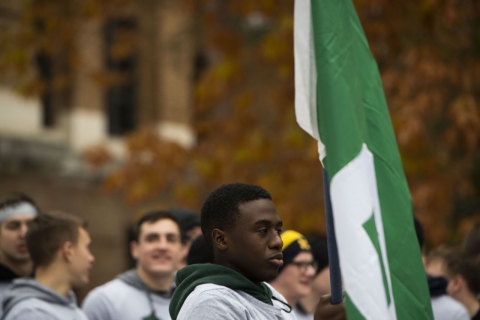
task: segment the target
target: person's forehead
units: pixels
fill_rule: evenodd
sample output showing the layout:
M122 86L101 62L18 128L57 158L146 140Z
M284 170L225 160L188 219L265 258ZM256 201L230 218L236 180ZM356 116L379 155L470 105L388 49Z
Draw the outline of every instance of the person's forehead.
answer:
M305 251L298 253L293 260L295 262L310 262L313 260L313 256L311 252Z
M259 199L240 204L239 207L240 214L238 218L242 220L247 222L254 223L259 220L270 220L274 223L280 222L280 218L272 201L268 199Z
M27 222L33 220L35 217L36 216L28 213L22 214L24 213L19 213L14 215L13 215L4 220L3 223L14 222L12 221L19 222Z
M149 222L149 221L142 223L141 227L140 228L140 234L154 233L157 234L167 234L172 233L180 235L180 229L177 223L172 220L167 218L163 218L154 222Z
M90 236L88 231L82 227L79 227L79 237L85 241L90 242L91 240Z

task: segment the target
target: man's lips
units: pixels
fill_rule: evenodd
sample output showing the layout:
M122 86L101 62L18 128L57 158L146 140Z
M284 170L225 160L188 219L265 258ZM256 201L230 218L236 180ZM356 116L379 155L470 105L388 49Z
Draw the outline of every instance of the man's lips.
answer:
M269 262L273 264L277 267L279 268L280 267L283 265L283 254L280 253L275 255L270 258L269 257Z

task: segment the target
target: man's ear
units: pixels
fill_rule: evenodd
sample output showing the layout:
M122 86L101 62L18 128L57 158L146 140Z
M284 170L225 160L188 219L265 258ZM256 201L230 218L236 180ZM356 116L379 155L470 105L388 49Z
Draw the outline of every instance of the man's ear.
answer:
M449 293L457 293L461 291L465 285L465 282L462 276L458 274L451 277L448 284L448 289Z
M130 244L130 249L132 257L136 260L138 260L139 254L138 242L136 241L131 241Z
M73 257L73 246L72 242L68 241L66 241L63 245L61 250L62 256L67 262L71 262Z
M219 229L214 229L212 232L212 234L213 246L217 248L221 251L226 251L228 248L227 238L225 232Z

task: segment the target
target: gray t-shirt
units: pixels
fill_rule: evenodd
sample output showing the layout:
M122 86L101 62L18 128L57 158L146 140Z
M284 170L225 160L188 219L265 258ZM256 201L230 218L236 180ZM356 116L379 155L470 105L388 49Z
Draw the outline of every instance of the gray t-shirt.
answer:
M278 300L272 299L273 306L260 301L246 293L241 291L236 291L223 286L212 284L198 285L185 301L178 315L177 320L277 320L296 320L295 314L287 307L285 298L269 285L273 294Z
M160 320L170 320L169 309L170 298L165 298L153 293L145 291L130 285L120 279L115 279L105 284L96 288L90 292L84 301L82 308L85 312L90 320L140 320L149 316L155 311L156 318Z
M463 305L447 295L441 295L443 296L433 297L432 300L432 307L435 320L470 320L470 317L466 309Z
M5 308L1 319L5 320L88 320L84 312L77 307L76 298L74 293L70 291L67 297L61 296L60 294L32 279L18 279L13 282L11 289L6 294L4 298Z

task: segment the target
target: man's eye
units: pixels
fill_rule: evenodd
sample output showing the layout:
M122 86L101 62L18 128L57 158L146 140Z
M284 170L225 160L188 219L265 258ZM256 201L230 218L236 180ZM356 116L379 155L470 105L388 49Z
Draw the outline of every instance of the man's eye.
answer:
M278 234L279 236L282 232L282 229L278 229L276 230Z
M6 228L10 230L15 230L19 228L20 226L20 224L14 223L10 223L12 224L7 224Z
M259 229L258 232L264 234L265 234L267 233L267 229L265 228L263 229Z

